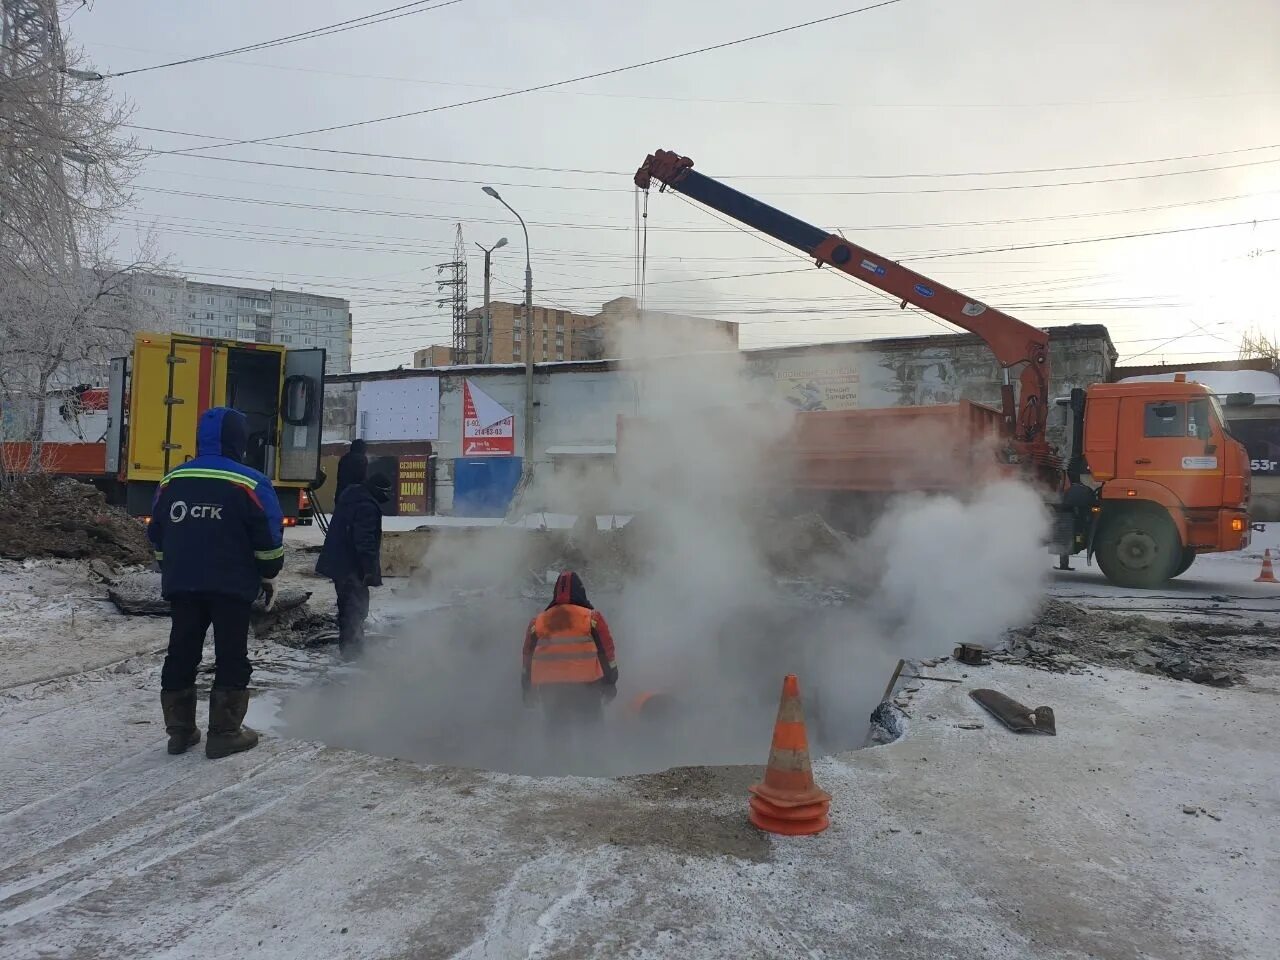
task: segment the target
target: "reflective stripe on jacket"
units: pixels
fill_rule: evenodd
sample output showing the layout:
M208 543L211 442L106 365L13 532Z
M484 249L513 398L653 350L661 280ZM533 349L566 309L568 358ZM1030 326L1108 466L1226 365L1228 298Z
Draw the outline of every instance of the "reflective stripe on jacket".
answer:
M530 666L530 681L533 686L552 684L590 684L604 679L606 662L596 629L594 610L570 604L561 604L544 611L536 617L530 629L533 643Z

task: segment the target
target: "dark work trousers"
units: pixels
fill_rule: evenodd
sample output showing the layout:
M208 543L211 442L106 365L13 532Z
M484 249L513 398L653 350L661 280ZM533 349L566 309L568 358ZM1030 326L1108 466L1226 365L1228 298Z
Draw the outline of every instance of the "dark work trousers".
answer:
M560 731L571 731L600 724L603 719L603 688L599 683L585 684L566 684L547 684L538 689L546 725L549 730Z
M368 615L370 603L369 587L354 576L334 581L337 603L339 634L339 646L344 649L357 647L363 642L365 621Z
M603 714L603 688L598 684L554 684L540 687L538 693L543 715L547 752L559 772L585 774L596 772L595 764L609 753Z
M215 669L213 686L222 689L244 689L248 687L252 669L247 649L251 602L227 595L208 593L174 594L170 599L172 625L168 649L161 675L162 690L179 690L193 687L202 657L205 635L212 624L214 635Z

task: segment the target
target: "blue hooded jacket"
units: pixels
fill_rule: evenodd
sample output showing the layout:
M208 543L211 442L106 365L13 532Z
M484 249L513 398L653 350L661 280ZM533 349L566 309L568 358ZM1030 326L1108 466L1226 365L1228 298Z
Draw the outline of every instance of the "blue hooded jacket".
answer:
M283 565L283 518L277 497L268 477L242 464L247 442L246 417L236 409L220 407L207 410L200 418L197 431L197 457L174 469L162 480L156 492L148 532L162 570L162 592L166 598L183 593L223 594L251 602L259 594L261 579L278 575Z

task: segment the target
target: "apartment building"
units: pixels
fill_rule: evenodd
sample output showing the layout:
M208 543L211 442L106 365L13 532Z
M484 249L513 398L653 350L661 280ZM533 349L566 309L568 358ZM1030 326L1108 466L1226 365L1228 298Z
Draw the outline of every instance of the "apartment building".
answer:
M326 351L326 369L332 374L351 372L352 317L348 300L295 290L251 288L193 281L184 278L142 273L134 278L134 296L151 308L159 326L170 332L285 345L292 348L323 347Z

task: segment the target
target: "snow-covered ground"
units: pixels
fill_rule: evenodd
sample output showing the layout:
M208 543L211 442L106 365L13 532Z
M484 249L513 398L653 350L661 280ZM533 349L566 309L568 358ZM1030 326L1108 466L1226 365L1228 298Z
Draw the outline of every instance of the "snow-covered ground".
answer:
M670 958L1008 958L1012 960L1271 960L1280 955L1280 754L1280 672L1274 662L1259 663L1244 687L1216 689L1103 667L1056 675L1007 664L971 668L948 663L924 672L962 682L901 681L909 715L902 740L815 761L818 782L832 794L832 828L816 838L784 839L761 835L745 824L746 790L759 768L689 768L614 780L525 777L408 763L268 735L256 750L221 761L165 754L158 705L158 663L167 623L114 615L75 564L5 564L0 577L0 959L161 957ZM1255 583L1257 556L1203 558L1168 589L1148 594L1109 587L1094 567L1050 574L1050 592L1085 604L1173 617L1242 615L1280 629L1280 586ZM1056 710L1058 737L1018 737L996 726L966 695L980 685ZM331 653L254 645L260 688L290 687L339 668ZM406 596L379 592L383 615L404 605ZM330 603L328 587L310 580L318 603ZM269 727L270 697L254 707Z

